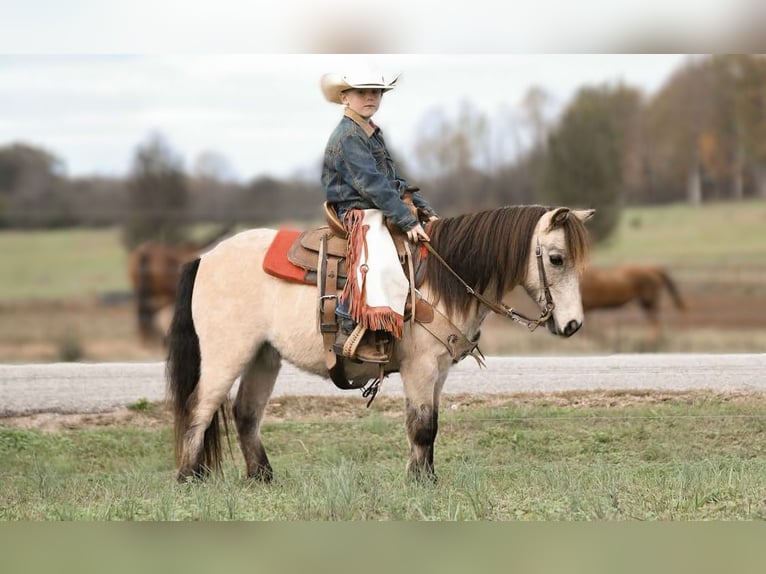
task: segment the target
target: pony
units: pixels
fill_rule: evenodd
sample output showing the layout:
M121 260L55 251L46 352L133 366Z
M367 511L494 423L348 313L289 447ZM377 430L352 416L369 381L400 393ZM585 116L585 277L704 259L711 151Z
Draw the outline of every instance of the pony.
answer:
M145 241L134 248L127 256L128 273L135 300L137 323L139 336L144 345L149 345L159 340L165 341L167 329L167 322L164 327L159 324L159 317L163 310L172 308L176 298L176 292L183 264L194 259L221 239L233 229L233 225L227 225L200 241L172 245L156 240Z
M687 307L675 283L666 270L659 266L649 265L627 265L613 268L598 268L590 266L584 271L580 281L580 285L583 308L586 313L596 309L618 308L634 300L638 302L650 324L654 339L659 335L660 325L659 314L662 291L667 290L678 310L685 311Z
M274 474L259 431L283 359L307 372L328 377L322 336L316 327L317 287L294 282L286 282L264 272L261 262L277 231L263 228L244 231L223 241L213 249L183 267L170 332L167 358L168 402L173 413L178 481L203 477L221 469L222 437L233 418L248 477L265 482L272 480ZM435 220L429 225L430 246L445 264L429 257L418 295L441 313L470 341L478 341L482 323L492 308L518 284L544 309L540 319L554 335L569 337L580 329L584 315L580 297L579 276L589 253L587 231L583 223L594 211L533 205L507 207ZM407 476L434 478L434 444L437 434L440 397L450 366L462 357L454 357L448 347L418 323L405 322L401 340L397 340L384 373L400 372L405 398L405 422L411 452L405 466ZM380 365L345 361L349 379L374 379ZM237 377L241 381L229 415L225 406ZM505 306L509 318L515 312Z

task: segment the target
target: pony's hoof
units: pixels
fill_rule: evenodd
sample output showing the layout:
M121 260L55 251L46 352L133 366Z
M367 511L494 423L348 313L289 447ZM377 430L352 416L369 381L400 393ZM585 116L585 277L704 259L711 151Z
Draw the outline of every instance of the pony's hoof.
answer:
M431 470L418 469L420 470L410 469L408 472L408 477L410 481L420 485L427 486L436 485L438 482L438 476Z
M206 475L198 471L183 469L178 472L176 476L176 481L180 484L202 482Z
M269 467L260 467L255 470L248 473L248 479L262 483L267 484L273 482L273 470Z

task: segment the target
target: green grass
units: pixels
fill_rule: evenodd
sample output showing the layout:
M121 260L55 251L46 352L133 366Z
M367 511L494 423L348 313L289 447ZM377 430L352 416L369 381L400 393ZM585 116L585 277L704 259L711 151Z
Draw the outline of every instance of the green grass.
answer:
M405 480L404 463L408 449L401 417L364 410L360 402L357 416L334 421L320 415L306 421L265 424L264 437L277 478L271 486L245 480L236 441L223 473L203 483L174 484L170 428L147 430L136 429L72 430L56 433L0 428L0 520L576 520L758 520L766 518L766 440L766 402L701 394L621 407L558 406L545 398L523 403L510 401L498 407L462 407L453 412L446 399L436 446L437 485L424 485Z
M713 203L695 207L682 204L626 209L616 233L610 242L594 249L593 262L599 264L612 264L628 262L649 262L671 264L715 265L725 263L753 265L766 264L766 200L750 200L739 203ZM39 232L0 231L0 300L61 300L92 297L104 292L129 290L125 251L120 242L120 229L113 228L96 230L63 230ZM208 227L200 226L199 234Z
M619 264L632 261L646 263L692 265L739 264L754 265L766 265L766 200L749 200L738 203L731 202L705 204L697 207L680 204L625 209L615 234L603 245L596 247L592 262L603 265Z
M38 232L0 231L0 300L49 300L93 297L103 292L125 290L128 286L125 250L120 243L119 229L96 230L61 230Z

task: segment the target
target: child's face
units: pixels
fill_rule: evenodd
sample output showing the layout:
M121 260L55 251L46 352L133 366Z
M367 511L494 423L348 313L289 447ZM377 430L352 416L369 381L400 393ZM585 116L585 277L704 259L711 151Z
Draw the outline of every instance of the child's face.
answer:
M382 97L382 90L378 88L352 88L341 93L341 102L355 112L366 119L370 119L379 108Z

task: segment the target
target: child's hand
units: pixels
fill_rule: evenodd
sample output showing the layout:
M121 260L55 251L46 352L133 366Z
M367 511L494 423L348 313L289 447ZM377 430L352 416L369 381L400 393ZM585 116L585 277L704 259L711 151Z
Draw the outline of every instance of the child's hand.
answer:
M408 238L411 242L416 243L419 241L430 241L429 237L426 233L421 225L417 223L417 225L406 232Z

